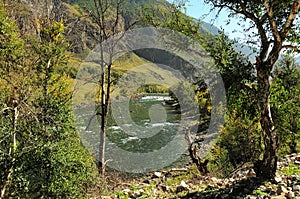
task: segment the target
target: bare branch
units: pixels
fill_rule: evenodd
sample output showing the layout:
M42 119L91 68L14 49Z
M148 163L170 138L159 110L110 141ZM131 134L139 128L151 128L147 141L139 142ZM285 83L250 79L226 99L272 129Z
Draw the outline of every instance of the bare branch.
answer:
M7 107L1 110L2 114L3 113L7 110L13 110L13 108L9 107Z
M101 113L96 114L98 113L94 114L93 114L91 118L89 120L88 124L85 129L86 132L89 128L91 124L93 119L98 115L101 115Z
M28 104L23 101L20 103L23 103L27 109L31 112L37 123L40 128L40 124L39 120L36 115L37 115L30 107Z
M283 46L282 47L282 48L287 49L291 49L300 54L300 48L297 47L292 45L285 45Z

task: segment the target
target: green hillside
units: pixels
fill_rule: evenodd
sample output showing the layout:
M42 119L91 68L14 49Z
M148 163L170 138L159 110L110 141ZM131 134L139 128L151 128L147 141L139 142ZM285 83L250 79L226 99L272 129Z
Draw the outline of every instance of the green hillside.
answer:
M118 98L122 96L121 93L130 95L131 90L146 86L147 85L162 84L166 87L163 89L160 85L153 89L153 92L169 92L165 88L168 88L175 84L179 83L178 77L173 76L174 71L164 69L158 65L152 63L140 57L133 53L129 53L129 54L119 58L113 64L113 77L117 80L112 89L113 91L113 97ZM80 104L91 103L91 97L96 91L97 84L91 82L87 83L82 79L90 80L86 77L90 77L94 74L100 74L99 70L100 66L95 63L82 61L79 74L77 76L77 85L75 85L76 90L76 94L73 98L73 104ZM123 81L128 77L129 81ZM114 90L115 86L119 87L118 89ZM139 94L138 90L135 94ZM121 85L125 83L127 85ZM142 90L138 89L142 92Z

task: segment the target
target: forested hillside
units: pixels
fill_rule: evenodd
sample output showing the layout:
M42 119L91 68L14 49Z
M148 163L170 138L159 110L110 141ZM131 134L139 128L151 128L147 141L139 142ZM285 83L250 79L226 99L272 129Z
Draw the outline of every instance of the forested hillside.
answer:
M297 57L300 51L299 0L284 2L278 0L261 2L253 1L204 0L218 10L227 8L233 17L240 18L242 23L247 19L253 22L252 27L246 27L245 32L254 48L238 44L217 28L188 16L184 13L186 1L168 2L164 0L14 0L0 0L0 198L202 198L300 198L300 66Z

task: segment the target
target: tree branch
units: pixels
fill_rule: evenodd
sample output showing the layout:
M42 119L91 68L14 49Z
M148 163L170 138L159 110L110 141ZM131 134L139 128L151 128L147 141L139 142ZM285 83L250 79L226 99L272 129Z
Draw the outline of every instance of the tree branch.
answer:
M240 0L237 0L238 5L241 9L239 10L234 8L234 7L224 3L223 4L221 3L219 4L214 2L213 5L216 7L221 9L226 8L238 14L242 14L243 15L247 18L254 22L257 28L261 39L262 49L259 56L260 58L260 60L264 60L267 56L269 49L270 42L269 41L265 30L263 26L264 23L267 18L268 14L266 13L260 18L257 17L253 14L248 11L247 12L247 7L245 3Z
M268 13L266 12L259 20L259 21L262 25L268 17Z
M285 45L283 46L282 47L282 48L287 49L291 49L300 54L300 48L297 47L292 45Z
M282 41L282 39L279 32L278 31L278 27L274 19L273 10L273 9L272 5L270 5L268 0L264 0L263 3L267 11L268 18L271 28L271 30L275 40L275 43L281 43Z
M300 0L295 0L293 4L288 18L285 24L284 25L283 29L279 32L281 32L281 36L285 39L292 26L294 20L299 12L300 6Z
M20 102L23 103L32 114L37 123L39 127L40 128L41 128L39 119L38 119L36 115L37 115L25 101Z

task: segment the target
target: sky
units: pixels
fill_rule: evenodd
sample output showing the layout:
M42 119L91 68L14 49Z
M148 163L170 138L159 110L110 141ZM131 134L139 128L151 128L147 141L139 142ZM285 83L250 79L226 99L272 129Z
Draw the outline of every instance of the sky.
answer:
M204 0L187 0L186 7L186 13L187 15L192 17L214 25L215 26L220 29L223 29L227 36L228 35L230 39L235 39L240 42L238 43L243 43L247 41L247 37L243 34L243 29L244 28L240 27L237 23L241 21L239 19L231 18L231 23L227 25L226 21L230 18L228 17L229 11L224 10L220 12L218 17L216 17L216 16L218 12L217 10L210 11L212 6L204 3ZM249 21L243 21L244 22L241 22L247 26L249 26ZM300 64L300 55L297 56ZM174 0L168 0L170 3L174 2ZM256 31L255 29L252 31Z
M231 23L227 25L226 22L229 18L228 17L229 12L225 10L222 11L216 19L216 16L218 12L217 10L211 11L211 5L206 4L205 5L204 0L189 0L186 4L186 14L194 18L199 19L200 19L205 22L213 24L215 26L220 29L224 29L225 33L232 39L241 39L243 40L245 38L243 34L243 28L242 28L236 24L240 21L239 20L234 18L230 18L231 22ZM173 2L173 0L168 0L169 2Z

